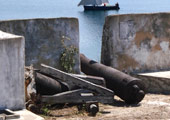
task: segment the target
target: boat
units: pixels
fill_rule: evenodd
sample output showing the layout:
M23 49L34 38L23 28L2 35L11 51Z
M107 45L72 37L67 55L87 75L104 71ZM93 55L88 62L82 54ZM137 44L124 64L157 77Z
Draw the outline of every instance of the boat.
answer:
M114 5L109 5L109 1L107 0L81 0L79 4L78 5L78 6L83 5L84 6L84 10L119 10L120 8L118 3L117 3Z

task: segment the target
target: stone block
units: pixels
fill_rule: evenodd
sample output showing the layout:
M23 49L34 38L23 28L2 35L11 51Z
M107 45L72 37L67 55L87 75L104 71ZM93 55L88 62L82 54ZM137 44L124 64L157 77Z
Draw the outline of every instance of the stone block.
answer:
M6 109L6 108L14 110L19 109L23 109L25 105L23 104L25 104L24 79L24 74L25 56L25 42L24 37L14 35L10 34L0 31L0 109Z

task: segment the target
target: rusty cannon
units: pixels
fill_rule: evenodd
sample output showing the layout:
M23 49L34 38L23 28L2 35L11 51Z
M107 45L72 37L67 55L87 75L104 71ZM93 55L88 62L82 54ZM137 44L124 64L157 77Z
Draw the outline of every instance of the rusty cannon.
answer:
M131 104L136 104L138 103L144 98L145 94L145 87L143 83L140 79L136 78L133 77L115 69L96 62L97 61L90 60L85 56L82 54L80 55L81 67L81 71L86 74L89 75L97 76L102 77L105 79L106 83L106 87L114 91L116 96L118 96L126 102L126 103Z

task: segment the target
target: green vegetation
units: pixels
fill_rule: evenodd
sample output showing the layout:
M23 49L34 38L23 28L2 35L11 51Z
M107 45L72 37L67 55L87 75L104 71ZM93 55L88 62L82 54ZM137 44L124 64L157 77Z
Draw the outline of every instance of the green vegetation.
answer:
M50 110L49 109L50 105L44 105L40 108L40 112L44 115L47 116L50 114Z
M74 73L73 66L74 68L75 62L74 56L78 53L78 49L74 46L72 45L68 45L70 46L65 45L65 40L72 40L70 38L63 36L62 37L61 42L64 49L62 55L61 53L60 63L61 61L61 66L62 66L64 71L70 73Z

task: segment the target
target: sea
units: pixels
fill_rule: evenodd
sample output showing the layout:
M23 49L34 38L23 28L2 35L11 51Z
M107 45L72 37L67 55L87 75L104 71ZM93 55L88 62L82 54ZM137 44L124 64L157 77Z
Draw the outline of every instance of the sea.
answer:
M120 10L116 11L115 10L105 11L84 11L83 7L81 6L79 7L77 6L80 1L81 0L0 0L0 20L22 19L43 18L49 18L70 17L75 17L79 19L80 42L80 52L84 54L89 58L97 61L100 62L102 37L103 27L105 20L106 16L110 15L119 14L123 14L144 13L168 12L170 12L170 0L109 0L109 4L113 5L118 2L120 7Z

